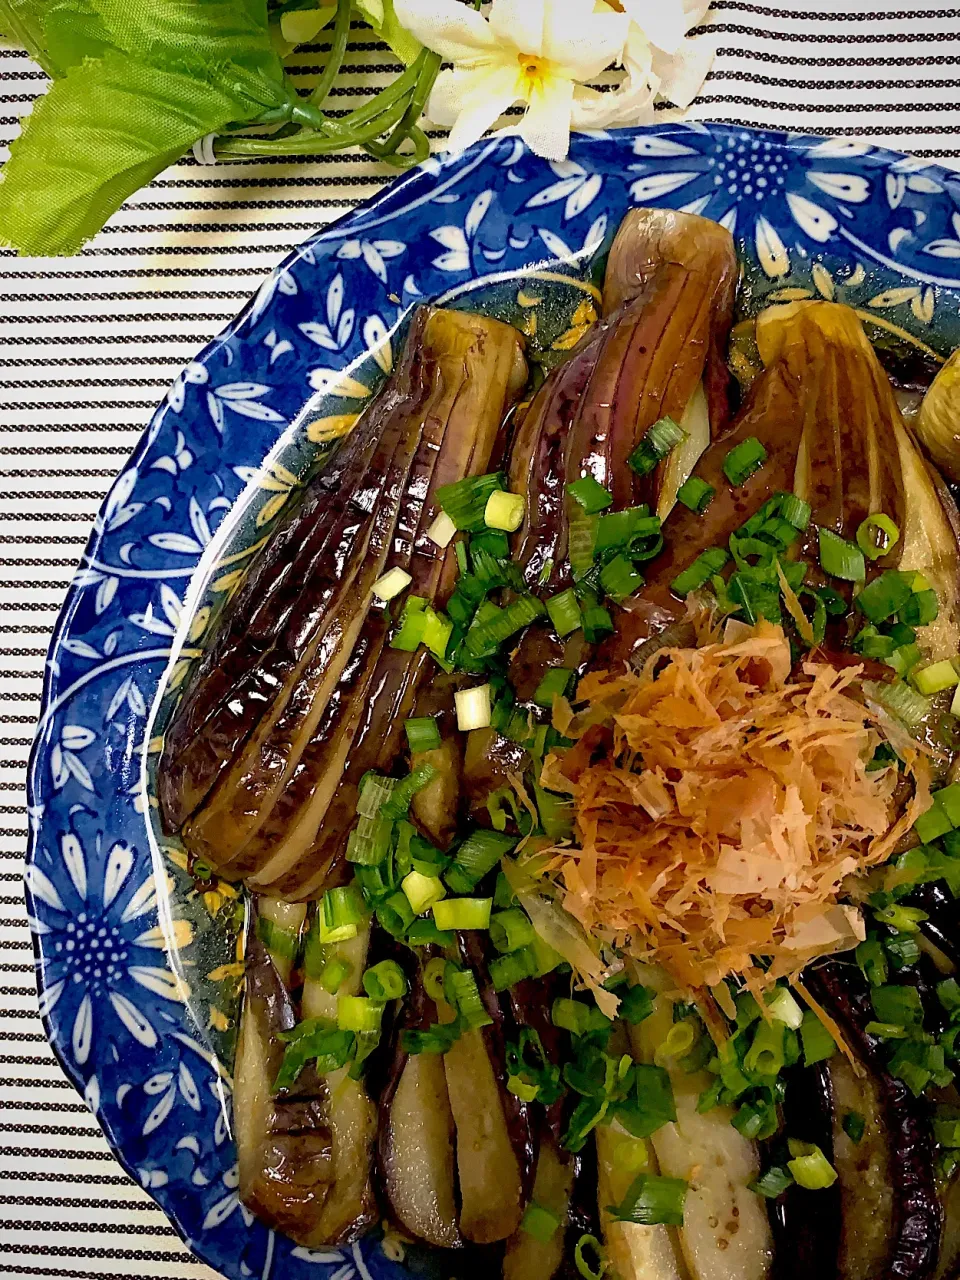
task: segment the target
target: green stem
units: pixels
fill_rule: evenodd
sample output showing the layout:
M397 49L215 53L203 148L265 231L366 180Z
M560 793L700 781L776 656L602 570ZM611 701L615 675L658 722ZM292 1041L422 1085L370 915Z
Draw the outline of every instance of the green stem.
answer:
M383 146L376 146L373 153L381 159L386 160L395 155L403 141L412 136L413 131L423 111L425 103L438 75L442 60L439 55L431 51L425 56L412 96L403 116ZM415 152L421 148L418 142L415 146Z
M407 107L407 98L401 97L390 107L366 125L332 135L307 128L288 138L278 139L267 137L237 137L219 140L214 147L218 159L231 159L266 155L303 154L328 154L354 145L365 146L401 120Z
M318 108L327 98L342 64L349 39L352 8L351 0L337 0L337 11L330 53L319 80L310 95L309 102Z

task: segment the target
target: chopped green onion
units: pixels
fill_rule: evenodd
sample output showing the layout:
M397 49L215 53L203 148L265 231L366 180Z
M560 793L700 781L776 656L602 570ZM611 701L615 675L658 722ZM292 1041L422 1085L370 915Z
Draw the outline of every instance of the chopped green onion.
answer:
M356 1033L375 1031L380 1029L384 1005L380 1002L367 997L344 995L337 998L337 1024L339 1029Z
M788 1143L792 1158L786 1164L798 1185L809 1190L825 1189L833 1184L837 1178L837 1174L818 1146L790 1139Z
M354 1046L354 1036L352 1032L339 1030L325 1019L306 1019L288 1031L278 1033L278 1038L286 1047L280 1069L274 1083L274 1089L279 1092L290 1088L308 1062L315 1060L317 1069L323 1075L346 1065Z
M567 589L545 601L547 612L557 634L562 638L577 630L581 625L581 618L580 607L573 589Z
M445 657L448 643L453 627L451 620L428 605L423 611L422 615L423 619L422 642L440 661Z
M366 866L378 865L388 857L393 834L393 822L389 817L381 814L371 818L360 817L355 828L350 832L345 854L347 861L357 865Z
M818 527L819 553L820 564L824 572L830 576L852 582L862 582L865 577L865 563L862 551L854 544L847 541L826 527ZM869 615L873 621L882 620ZM896 612L894 607L890 612ZM890 616L884 613L883 617Z
M730 484L734 486L740 486L763 465L767 457L767 451L756 437L748 437L728 452L722 464L724 472Z
M536 705L549 709L553 706L554 697L565 695L575 675L574 671L560 667L547 669L535 691L533 699Z
M445 548L450 544L457 531L457 527L449 516L445 512L441 511L426 531L426 537L440 547Z
M879 986L885 984L888 974L887 960L880 942L877 938L869 938L859 944L856 949L854 954L861 971L871 986Z
M475 559L481 553L485 553L497 560L505 560L509 555L509 541L506 532L486 528L473 534L470 539L470 550L471 558Z
M776 1107L773 1103L763 1100L742 1103L732 1118L731 1123L744 1137L751 1141L762 1141L774 1135L780 1125Z
M376 912L377 919L383 928L394 937L401 937L414 920L414 913L405 894L398 891L388 898L377 907Z
M398 650L414 652L423 641L425 618L424 613L428 602L424 597L410 596L405 601L400 620L400 626L391 639L391 647Z
M494 655L503 642L544 614L543 604L533 595L523 594L502 610L493 605L484 606L477 613L474 626L470 630L464 643L466 653L474 657L489 657Z
M939 612L939 604L936 592L931 589L916 591L904 602L899 611L900 622L913 627L924 626L936 620Z
M773 1166L750 1184L750 1188L755 1192L768 1199L778 1198L785 1191L794 1184L794 1178L788 1169L784 1166Z
M925 844L929 844L952 830L954 825L944 807L938 803L935 794L931 806L918 816L914 824L914 830L921 841Z
M901 532L894 522L883 513L875 513L866 517L857 528L856 541L862 552L872 560L879 559L888 553L899 540Z
M664 417L649 427L639 444L629 456L627 460L630 467L639 476L647 475L680 443L686 438L686 433L669 417Z
M895 970L899 971L913 966L918 962L920 954L919 946L915 938L908 934L897 934L884 940L884 946Z
M401 593L412 582L412 576L406 571L398 566L389 570L374 583L371 589L372 593L383 603L387 603Z
M532 943L536 935L529 918L523 910L518 907L512 907L493 916L490 923L491 940L498 951L505 953L513 952Z
M460 730L465 732L490 726L491 720L491 685L487 683L470 689L456 691L454 695L458 726Z
M762 1021L757 1023L750 1047L744 1056L743 1065L746 1072L766 1077L775 1077L784 1066L784 1027L782 1023L774 1022L767 1023Z
M906 985L884 985L872 988L870 993L873 1010L878 1021L903 1027L921 1025L923 1018L923 1008L919 993L916 988Z
M919 924L928 918L927 913L917 908L895 904L874 911L875 917L879 922L887 924L893 928L906 933L916 933L919 929Z
M414 916L421 914L445 897L446 889L441 880L437 877L422 874L414 869L404 878L401 885L402 890L409 903Z
M578 480L566 485L566 491L583 509L588 516L596 514L612 505L614 496L597 481L593 475L588 474Z
M442 931L473 930L484 930L489 928L492 903L491 898L451 898L433 903L433 916L438 929Z
M573 512L569 521L568 532L568 557L572 571L578 578L589 571L593 565L598 522L597 516Z
M617 1012L618 1016L630 1025L638 1025L653 1013L653 996L650 990L638 983L624 990L619 988L617 992L620 1002Z
M689 509L697 514L703 514L712 502L716 492L715 488L698 477L690 476L680 487L677 492L677 500Z
M458 569L461 578L468 576L469 564L468 566L467 549L463 542L458 542L454 548Z
M802 532L807 529L812 513L811 505L793 493L782 493L778 495L780 515L798 530Z
M532 946L525 946L490 961L488 967L490 978L496 991L505 991L524 979L538 976L538 956Z
M611 1026L610 1021L599 1008L568 997L559 997L554 1000L551 1010L551 1019L554 1025L577 1036L582 1036L594 1031L605 1031Z
M657 1047L655 1054L655 1061L657 1065L663 1065L674 1059L684 1057L690 1052L696 1037L696 1033L691 1021L680 1021L672 1025L666 1037Z
M888 683L864 681L862 687L867 694L900 719L909 728L917 728L929 712L931 705L929 700L918 693L901 679Z
M793 1030L798 1030L802 1025L804 1014L800 1006L786 987L777 987L771 998L767 999L766 1003L770 1016Z
M836 1044L832 1036L811 1008L803 1011L799 1032L803 1051L804 1065L808 1067L832 1057L836 1049Z
M553 1237L560 1225L560 1221L555 1214L535 1201L531 1201L528 1205L520 1224L520 1229L541 1243L545 1243Z
M435 1002L446 1000L444 985L445 972L448 962L443 957L437 956L430 959L423 970L423 985L427 995Z
M456 893L468 893L484 878L517 843L517 837L501 832L478 828L469 835L455 852L454 861L445 874L446 883Z
M950 660L942 660L930 664L912 673L911 679L919 693L925 696L929 696L960 684L960 677Z
M702 553L680 574L670 584L670 588L673 593L681 598L693 591L699 590L709 581L711 577L722 569L730 558L728 551L724 548L714 547Z
M631 561L620 553L601 568L599 579L600 585L605 593L618 603L632 595L643 586L644 579L635 569Z
M293 961L299 948L299 932L283 928L265 915L261 914L257 919L257 935L264 944L267 950L275 956Z
M457 1010L463 1023L467 1029L474 1030L493 1023L493 1019L484 1005L473 973L459 968L452 964L448 964L445 973L444 983L450 1002Z
M682 1226L684 1218L684 1204L689 1185L684 1180L648 1174L640 1174L634 1181L620 1205L607 1207L611 1216L620 1222L631 1222L646 1226L661 1225Z
M513 532L520 528L524 518L526 505L523 495L496 490L489 495L484 512L484 521L487 527L507 532Z
M504 489L504 476L498 472L474 477L467 477L454 483L437 488L436 498L443 510L453 522L458 530L479 531L485 527L484 515L489 497L493 492Z
M384 1002L402 997L407 993L408 983L401 967L395 960L386 959L368 969L363 975L363 987L369 997L376 1001Z
M409 717L405 723L405 730L410 751L414 753L432 750L438 748L441 744L441 738L436 717Z
M426 1031L406 1029L401 1033L401 1048L410 1055L417 1055L422 1053L435 1054L442 1054L447 1052L460 1036L461 1028L459 1021L442 1024L434 1024Z
M960 783L953 783L933 793L936 804L944 811L954 827L960 827Z
M322 988L330 995L335 995L342 984L351 973L352 965L344 959L338 957L331 959L325 963L316 978Z
M888 570L882 573L863 589L855 598L856 607L872 622L879 623L901 611L912 594L910 575L894 570Z
M437 775L437 769L429 762L420 765L398 782L381 809L380 816L395 822L406 819L413 796L434 780Z
M599 1241L594 1235L584 1233L578 1240L574 1250L574 1260L577 1271L584 1280L601 1280L608 1266L606 1256ZM586 1256L588 1249L596 1261L592 1267Z
M611 617L607 609L598 605L590 605L583 613L582 619L584 636L588 643L597 643L605 636L611 634L615 628Z
M941 1104L937 1106L932 1125L934 1139L941 1146L954 1149L960 1148L960 1111L953 1107Z
M595 555L612 550L629 549L633 558L648 559L662 546L661 523L658 517L651 515L646 505L639 506L601 515L596 524L594 551Z
M854 1143L859 1144L863 1137L866 1126L865 1121L863 1116L857 1112L853 1111L845 1112L842 1121L842 1127L847 1135Z
M327 889L322 900L319 915L320 941L325 944L346 941L356 936L358 926L364 918L364 905L361 895L353 885Z

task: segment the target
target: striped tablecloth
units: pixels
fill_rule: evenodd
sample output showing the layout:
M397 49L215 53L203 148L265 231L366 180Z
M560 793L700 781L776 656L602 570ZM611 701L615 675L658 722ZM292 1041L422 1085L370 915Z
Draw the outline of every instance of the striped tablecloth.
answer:
M289 161L264 160L209 169L184 160L135 196L90 247L71 260L23 260L0 255L0 946L0 1277L156 1277L165 1280L215 1280L214 1273L192 1259L157 1208L114 1162L96 1124L57 1068L37 1017L33 967L20 884L26 826L23 783L50 630L102 497L176 371L234 315L270 267L310 232L376 192L390 175L362 153ZM692 117L868 139L960 167L960 9L903 0L822 0L816 11L735 0L716 0L704 29L718 46L715 67L691 113ZM20 116L44 87L44 75L19 51L0 48L0 143L13 137ZM357 32L335 94L348 105L387 82L392 61L385 48ZM306 47L293 73L304 86L317 75L327 44Z

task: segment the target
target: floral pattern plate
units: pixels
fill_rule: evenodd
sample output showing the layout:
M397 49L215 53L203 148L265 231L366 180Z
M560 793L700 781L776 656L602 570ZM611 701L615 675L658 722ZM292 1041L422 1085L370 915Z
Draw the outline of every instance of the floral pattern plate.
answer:
M31 834L26 881L45 1026L64 1069L99 1120L120 1161L159 1202L194 1252L231 1280L367 1280L425 1273L430 1261L373 1236L353 1246L307 1250L273 1234L240 1205L230 1117L230 1066L241 971L237 951L239 901L232 885L193 885L182 852L155 829L150 775L168 707L217 611L287 500L390 370L405 316L421 300L495 311L521 326L544 364L574 343L593 317L602 257L629 206L658 204L721 220L736 236L744 267L743 305L749 314L766 301L821 296L854 304L877 335L907 342L929 362L960 343L960 180L935 166L853 140L828 140L714 125L671 125L576 136L567 162L548 165L507 134L481 142L459 158L437 157L399 180L379 198L317 234L278 267L237 320L182 371L104 503L55 630L29 781Z

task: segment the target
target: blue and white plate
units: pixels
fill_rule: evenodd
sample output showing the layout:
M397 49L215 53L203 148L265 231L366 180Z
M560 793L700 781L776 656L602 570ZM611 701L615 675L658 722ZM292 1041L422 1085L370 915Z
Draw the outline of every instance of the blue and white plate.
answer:
M96 1114L120 1161L157 1200L194 1251L230 1279L347 1280L409 1275L373 1238L345 1248L303 1249L266 1229L240 1205L230 1115L230 1065L240 974L236 951L238 902L232 886L213 883L200 893L186 874L182 851L157 833L150 779L166 708L247 560L309 470L352 422L390 369L409 310L424 300L492 310L517 324L544 355L573 345L593 316L602 257L630 205L662 205L716 218L735 234L743 262L745 307L752 313L766 300L820 296L849 302L875 325L934 359L960 343L960 180L935 166L853 140L831 140L713 125L670 126L575 137L569 161L549 165L508 135L484 141L454 160L434 158L370 203L306 242L275 271L237 320L180 374L103 506L55 630L29 781L31 828L27 888L45 1025L63 1068Z

